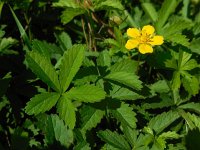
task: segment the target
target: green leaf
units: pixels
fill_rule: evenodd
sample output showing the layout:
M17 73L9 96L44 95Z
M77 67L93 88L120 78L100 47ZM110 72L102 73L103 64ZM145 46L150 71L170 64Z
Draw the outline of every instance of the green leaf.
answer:
M69 7L76 8L80 8L80 7L79 3L75 0L66 0L68 1L64 0L60 0L57 2L53 3L53 6L56 7Z
M95 127L101 122L101 120L103 117L105 113L105 112L99 109L93 108L95 107L88 106L84 106L81 110L80 112L81 116L81 129L83 132L87 132L85 131L90 130Z
M195 23L192 29L195 36L199 34L200 34L200 22L196 22L198 23Z
M162 5L161 9L159 11L158 17L158 21L156 22L156 26L157 30L160 30L163 26L167 20L171 13L172 14L175 10L180 1L174 0L165 0L163 4Z
M48 144L53 144L54 142L54 138L57 141L59 141L61 145L66 146L64 147L69 147L73 142L73 134L72 130L68 129L68 127L64 125L63 121L61 120L60 119L57 115L50 115L52 116L48 116L46 121L44 125L45 127L45 136Z
M98 1L100 2L94 6L94 9L97 10L109 10L114 9L123 10L124 8L120 1L118 0L100 0L102 1Z
M150 17L153 22L156 22L158 18L158 15L155 9L153 4L151 3L149 3L145 2L147 3L142 3L142 6L146 14Z
M114 84L113 89L110 94L111 97L115 99L124 100L131 100L144 99L144 96L141 95L135 92L134 91L127 88L120 87L120 86L115 85Z
M81 8L66 8L63 12L62 10L61 21L64 25L65 24L69 23L73 18L77 16L85 13L85 10Z
M189 118L186 120L187 122L186 122L189 126L191 130L195 128L196 127L200 129L200 117L194 114L192 114L188 112L187 115L187 117ZM192 121L194 126L190 126L189 123L188 123L188 119L190 120L191 121Z
M148 145L153 142L154 138L154 136L150 134L146 134L144 135L141 133L140 133L134 146L136 148L140 150L149 150L149 149Z
M136 124L137 120L135 116L136 116L136 114L133 110L133 108L131 108L128 104L122 103L119 109L118 107L116 110L113 110L111 111L113 115L117 120L123 124L132 128L136 128Z
M168 139L177 139L181 137L181 136L174 131L167 131L169 132L165 132L158 136L160 137L157 138Z
M181 67L180 69L183 70L191 70L198 67L198 65L195 59L191 59L188 61L182 66Z
M159 109L173 106L174 104L173 98L172 100L170 96L167 95L169 94L161 94L159 95L161 99L161 101L153 103L146 103L142 105L142 108L145 109Z
M185 35L182 35L182 31L185 29L192 27L192 22L190 20L186 20L185 18L175 16L171 18L172 22L163 29L162 34L163 35L165 40L168 41L169 41L173 43L180 44L187 47L189 46L189 39L187 39Z
M190 103L184 104L179 106L179 108L181 108L187 110L191 110L196 112L200 114L200 103L196 103L192 102Z
M46 57L47 61L48 59L50 63L50 52L45 42L40 41L36 39L32 41L32 49L38 51L38 53L42 55L44 57Z
M160 149L164 150L166 147L166 141L162 138L157 137L159 138L155 139L155 140L152 147L153 150L162 150Z
M182 78L182 82L185 89L187 91L194 96L199 93L199 82L198 78L187 73L184 73L184 77Z
M196 38L198 39L193 39L191 43L190 44L189 49L193 52L200 55L200 48L199 50L200 44L200 38Z
M119 83L124 84L126 86L130 87L134 89L139 90L142 88L142 82L138 79L139 77L133 73L123 72L113 72L112 74L112 72L106 76L105 75L105 79L107 79L118 82Z
M1 53L6 50L7 50L12 46L17 43L17 40L14 39L10 37L6 38L2 38L4 39L0 40L0 53Z
M74 150L91 150L90 146L88 145L90 144L85 141L83 141L79 143L74 147Z
M165 26L163 30L163 34L161 34L165 37L163 38L166 39L169 37L167 36L173 36L175 34L181 34L183 30L188 28L192 27L192 22L190 20L186 20L185 18L174 16L175 17L171 17L171 21L172 20L169 25Z
M186 18L187 18L189 12L188 11L189 6L190 2L190 0L183 0L183 4L182 11L181 12L183 17Z
M186 123L190 129L194 129L195 127L194 120L193 119L197 120L195 119L197 119L194 114L194 118L189 112L187 114L184 110L180 109L177 111L179 111L179 115L180 114L183 119L184 117L184 119Z
M100 53L98 57L97 62L98 66L105 66L109 67L111 63L111 56L110 56L108 51L106 50L105 50L101 52Z
M172 34L174 35L170 35L165 38L166 41L169 41L175 44L180 44L186 47L189 47L190 43L189 44L189 40L185 35L179 34Z
M150 85L149 87L151 90L152 95L155 95L155 93L168 93L170 90L169 86L168 86L166 81L164 80L160 80L156 82L155 83Z
M193 59L190 60L190 59L192 55L192 54L186 52L180 51L179 53L179 57L178 62L179 60L178 65L180 70L190 70L195 68L196 66L197 68L197 64L195 60Z
M85 46L81 45L74 45L64 53L60 67L59 78L62 90L62 92L66 91L70 84L72 80L78 71L81 65L84 58L85 48Z
M124 133L126 138L131 145L133 147L134 147L137 140L138 130L133 129L132 130L129 126L125 125L122 124L123 129L123 133Z
M140 27L138 22L137 22L135 18L133 18L131 14L126 10L124 10L124 14L126 17L126 21L128 25L132 27L136 27L139 28ZM134 16L138 16L136 17L139 18L138 15L139 17L140 13L136 13L138 14ZM136 9L137 9L137 8L136 7Z
M59 34L54 34L56 38L56 39L58 42L62 50L62 51L66 51L68 49L72 47L72 42L70 36L65 32L63 32Z
M105 94L106 94L102 89L96 86L92 85L84 85L79 87L75 87L71 89L69 90L71 91L66 92L65 95L70 98L70 99L79 101L84 102L89 102L91 103L100 101L105 98Z
M109 144L116 148L118 148L124 150L129 150L131 149L128 143L124 138L121 134L120 136L117 132L111 132L110 130L106 130L104 131L99 131L97 135L104 141Z
M134 61L130 59L124 59L116 63L110 67L110 70L112 73L117 72L126 72L133 73L137 71L138 62Z
M58 93L43 93L41 94L35 95L34 97L30 99L30 100L27 104L25 108L25 112L30 115L36 115L40 113L42 113L49 110L55 105L58 100L60 96Z
M42 41L35 39L33 40L32 41L32 48L33 50L37 50L38 52L49 60L53 58L55 58L57 60L60 58L63 53L63 52L57 45L53 43L49 43L45 41Z
M14 18L20 32L21 36L23 39L25 43L28 47L29 50L31 50L31 43L23 27L18 19L16 15L12 9L10 6L10 8L11 12Z
M67 98L64 94L59 100L58 103L57 108L58 114L59 112L59 117L64 120L65 124L69 126L70 129L73 129L75 125L76 119L75 112L75 108L71 100Z
M180 117L178 113L179 112L173 111L168 111L170 112L165 112L161 114L156 116L157 117L152 118L149 123L148 126L149 127L152 129L158 134L161 132L167 127Z
M173 74L172 85L172 89L175 90L179 89L181 85L180 74L180 72L179 71L175 71Z
M45 59L39 52L35 51L30 51L32 52L27 52L26 56L26 60L28 64L28 67L44 82L56 91L60 91L60 85L58 80L58 76L56 72L56 71L52 65L49 60Z

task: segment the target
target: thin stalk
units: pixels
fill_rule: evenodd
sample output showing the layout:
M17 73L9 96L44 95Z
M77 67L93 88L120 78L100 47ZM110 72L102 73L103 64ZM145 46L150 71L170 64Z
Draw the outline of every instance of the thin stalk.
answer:
M81 20L83 32L85 39L87 47L89 46L88 39L85 28L85 23L83 17L81 17Z

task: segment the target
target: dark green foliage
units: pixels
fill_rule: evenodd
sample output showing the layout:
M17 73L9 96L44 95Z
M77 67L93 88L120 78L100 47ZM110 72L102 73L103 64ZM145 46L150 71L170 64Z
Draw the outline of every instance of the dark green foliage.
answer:
M34 149L60 149L89 150L93 149L108 150L187 150L195 150L199 148L200 111L200 21L199 0L142 0L138 1L118 0L52 0L48 1L26 0L0 0L0 17L1 21L0 32L0 149L4 150L11 149L17 150ZM126 32L128 28L137 28L141 30L145 25L151 25L155 27L155 35L163 36L165 42L159 46L153 46L153 53L145 54L140 54L137 47L131 50L127 50L125 45L129 37ZM144 44L145 39L140 38L139 43Z

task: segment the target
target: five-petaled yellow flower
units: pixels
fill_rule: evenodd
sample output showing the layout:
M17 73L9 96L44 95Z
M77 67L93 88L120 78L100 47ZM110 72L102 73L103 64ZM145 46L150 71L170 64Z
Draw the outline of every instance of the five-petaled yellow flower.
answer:
M159 45L163 44L163 36L157 35L155 35L154 31L155 31L154 27L150 25L147 25L143 27L142 30L138 30L137 28L130 28L127 30L127 34L130 38L127 42L125 46L128 50L130 50L134 48L138 48L140 53L144 54L147 53L152 53L153 51L153 50L152 46Z

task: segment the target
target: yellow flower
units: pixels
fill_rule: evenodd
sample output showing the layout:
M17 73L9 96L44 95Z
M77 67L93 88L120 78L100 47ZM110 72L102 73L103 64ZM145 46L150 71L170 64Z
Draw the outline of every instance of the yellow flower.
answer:
M147 53L151 53L153 52L153 48L152 47L156 45L160 45L163 44L164 41L163 36L155 35L154 31L155 31L154 27L150 25L147 25L143 27L142 30L138 30L137 28L130 28L127 30L127 34L130 38L127 42L125 46L126 48L130 50L134 48L138 48L140 53L144 54Z

